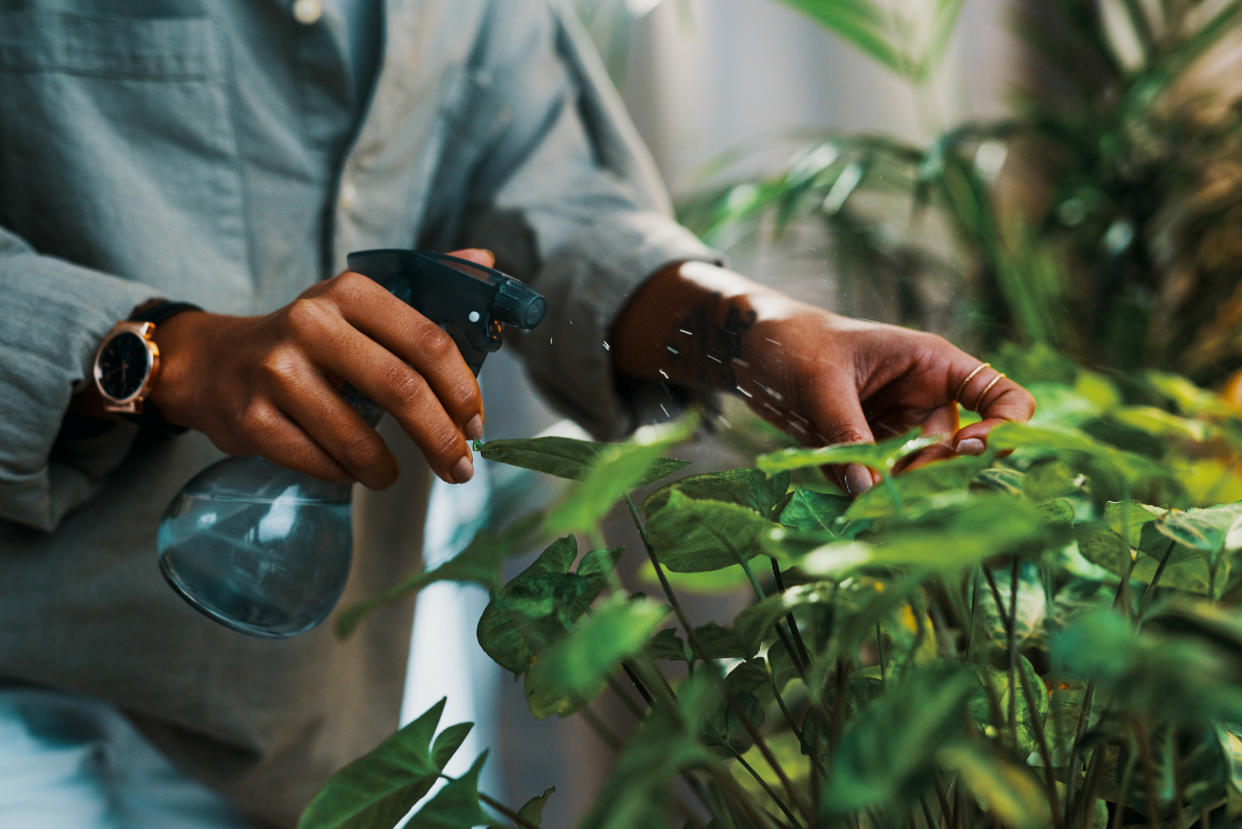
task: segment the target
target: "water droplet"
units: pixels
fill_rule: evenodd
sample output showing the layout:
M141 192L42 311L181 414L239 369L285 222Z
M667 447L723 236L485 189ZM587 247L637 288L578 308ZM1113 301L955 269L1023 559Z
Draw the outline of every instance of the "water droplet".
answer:
M750 368L750 363L740 358L735 357L732 360L733 363L743 368Z
M782 345L781 343L771 338L765 337L766 341L780 348Z
M672 418L668 411L664 404L659 404L662 411L666 418Z
M678 355L680 354L679 350L671 346L667 346L667 350L674 355Z
M732 429L732 424L722 415L717 417L717 422L727 429Z
M688 336L694 336L693 332L683 328L679 329L680 333L684 334Z
M549 345L552 345L554 340L553 337L549 337Z
M662 369L659 369L658 372L663 379L667 380L671 380L670 375Z
M712 360L718 364L723 364L723 361L717 357L709 354L708 358Z
M743 388L739 385L735 387L739 392L748 398L753 398L753 394L749 392Z
M610 351L610 345L607 341L603 341L602 345L605 351Z

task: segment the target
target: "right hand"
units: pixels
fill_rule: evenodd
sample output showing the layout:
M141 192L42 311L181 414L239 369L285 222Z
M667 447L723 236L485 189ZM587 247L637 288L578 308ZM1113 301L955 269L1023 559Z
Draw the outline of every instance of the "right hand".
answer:
M235 317L195 311L183 312L158 325L154 337L161 354L161 375L149 400L168 422L204 432L218 448L232 455L257 455L320 479L337 482L360 482L373 489L387 488L398 476L397 461L379 434L350 407L339 390L348 383L389 412L421 450L434 472L448 483L463 483L473 476L473 460L467 440L482 437L483 409L478 383L449 334L366 276L346 272L312 287L276 312L261 317ZM487 251L465 250L453 254L491 267L494 258Z

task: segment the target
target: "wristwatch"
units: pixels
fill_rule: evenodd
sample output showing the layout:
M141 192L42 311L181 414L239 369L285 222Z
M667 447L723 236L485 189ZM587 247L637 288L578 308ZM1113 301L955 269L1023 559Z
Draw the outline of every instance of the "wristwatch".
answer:
M160 366L158 345L151 339L157 324L182 311L203 309L190 303L153 300L138 307L127 320L119 321L103 339L95 356L93 373L96 386L102 398L104 409L142 422L143 402L149 397L158 379Z

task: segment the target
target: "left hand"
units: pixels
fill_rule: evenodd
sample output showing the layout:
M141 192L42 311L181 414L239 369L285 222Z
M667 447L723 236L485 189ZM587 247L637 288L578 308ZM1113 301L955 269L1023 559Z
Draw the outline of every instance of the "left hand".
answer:
M900 327L847 318L792 299L718 267L701 263L682 263L663 270L647 283L623 313L614 332L614 352L619 370L640 376L664 376L683 385L737 391L754 411L807 445L868 442L898 435L920 425L925 434L945 436L943 443L920 454L917 463L951 455L983 453L988 431L1000 422L1029 420L1036 403L1025 389L939 336ZM837 471L839 481L849 494L857 495L874 485L872 475L860 465ZM959 429L958 402L980 413L983 420Z

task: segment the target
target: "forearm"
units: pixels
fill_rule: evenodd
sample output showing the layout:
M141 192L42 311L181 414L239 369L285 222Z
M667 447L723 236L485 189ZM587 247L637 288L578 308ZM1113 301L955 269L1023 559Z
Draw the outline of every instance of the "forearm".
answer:
M645 379L663 379L690 388L744 392L754 350L751 339L762 336L764 325L789 314L796 302L727 269L703 262L679 262L665 267L652 276L631 300L616 321L613 336L614 365L620 374Z

